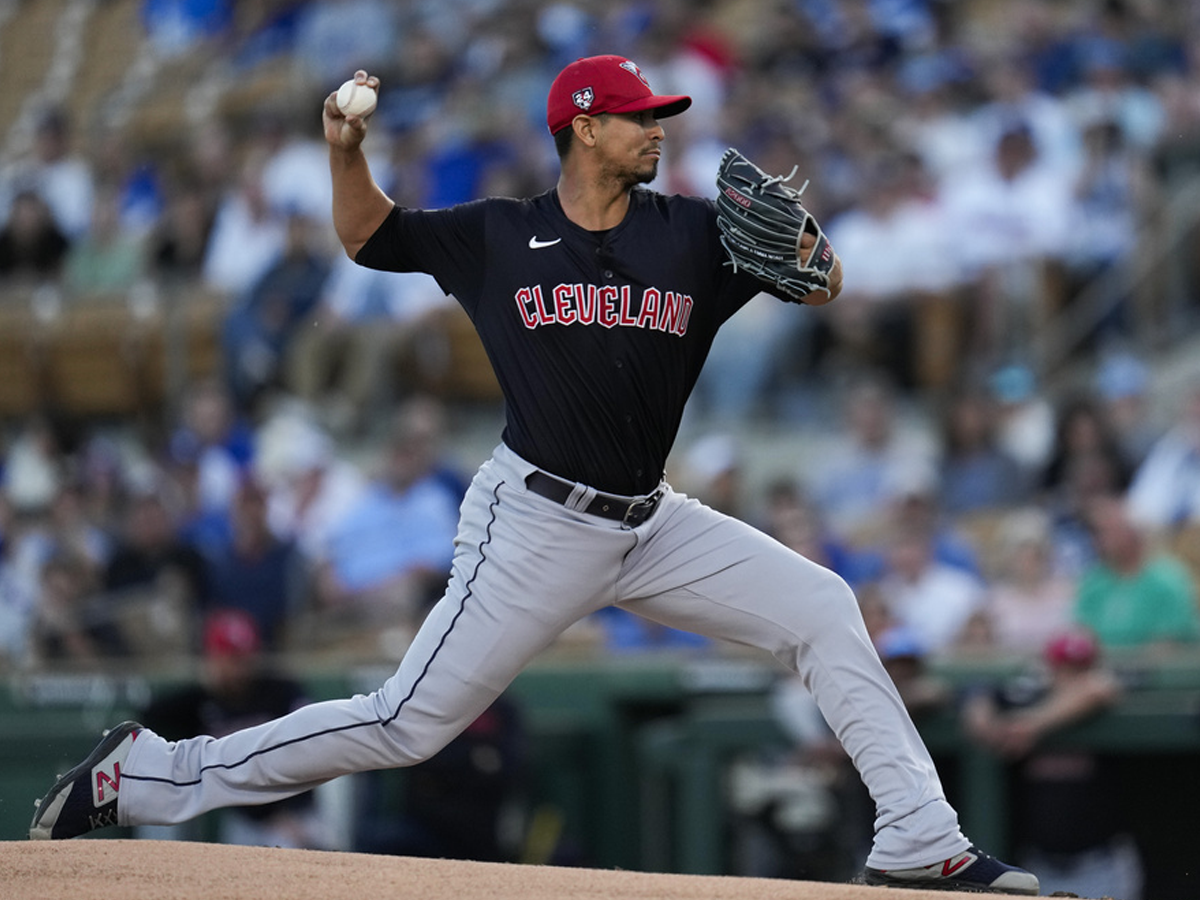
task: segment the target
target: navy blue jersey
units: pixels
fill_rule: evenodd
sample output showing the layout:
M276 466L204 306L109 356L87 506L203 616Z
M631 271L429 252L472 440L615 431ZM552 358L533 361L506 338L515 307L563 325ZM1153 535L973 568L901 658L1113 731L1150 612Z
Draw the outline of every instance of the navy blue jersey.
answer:
M725 264L712 201L635 189L624 221L604 233L590 232L567 219L553 190L526 200L491 198L440 210L396 209L356 256L357 263L380 270L426 272L459 301L472 320L495 371L506 402L505 442L525 459L554 474L610 492L635 495L653 490L660 480L688 398L720 325L764 287L758 280Z

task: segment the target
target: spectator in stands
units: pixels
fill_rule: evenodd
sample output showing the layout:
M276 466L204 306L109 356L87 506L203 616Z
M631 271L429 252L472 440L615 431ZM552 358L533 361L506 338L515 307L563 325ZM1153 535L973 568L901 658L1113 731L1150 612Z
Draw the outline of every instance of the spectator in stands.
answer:
M220 737L238 729L264 723L299 708L310 701L302 685L292 677L272 671L267 664L254 618L240 610L216 610L205 619L202 638L203 668L199 682L157 694L139 714L139 721L170 740L198 734ZM284 800L260 806L233 808L221 813L219 837L222 843L304 849L330 849L331 842L311 791Z
M1121 494L1122 472L1114 466L1112 457L1101 453L1091 452L1075 455L1066 469L1061 489L1057 495L1045 496L1041 499L1041 505L1052 517L1054 533L1053 546L1057 557L1056 566L1070 577L1078 577L1084 568L1094 562L1097 554L1093 535L1087 521L1087 506L1097 497L1115 496Z
M3 588L9 595L0 605L7 604L11 613L32 613L39 596L49 592L59 599L53 610L64 615L74 609L80 616L105 613L101 602L93 602L93 596L112 549L111 536L89 518L84 502L83 489L76 478L68 476L55 482L52 494L35 505L17 507L5 501L0 509L7 518L0 554ZM78 602L61 599L73 596L69 589L73 584L88 589ZM113 632L112 645L122 646ZM14 473L17 478L23 477L19 467Z
M943 224L944 210L935 193L927 190L928 177L918 156L896 154L871 162L860 201L828 223L828 235L852 275L836 307L821 311L815 323L814 348L818 369L826 358L835 363L840 355L854 363L882 367L902 388L911 390L920 384L919 312L922 298L954 288L962 279L950 247L936 247L936 241L949 241L953 232ZM936 260L931 266L911 266L914 256L927 253Z
M733 516L743 517L747 515L744 477L746 462L741 446L733 434L718 431L701 436L687 447L680 461L678 477L682 490L714 508Z
M939 468L939 492L942 508L950 516L993 511L1014 505L1025 499L1029 493L1028 481L1017 462L1000 446L996 435L997 419L993 397L988 392L969 388L953 393L942 416L942 456Z
M236 299L222 326L222 343L227 382L237 410L243 414L253 414L259 403L284 386L284 360L293 336L302 325L309 325L331 268L330 257L318 247L314 223L306 216L295 214L287 217L286 243L281 254L244 295Z
M331 427L340 432L361 433L377 420L389 401L420 386L400 382L401 367L411 370L414 380L436 380L443 364L444 346L443 318L451 302L432 278L420 273L384 273L358 266L343 255L336 260L323 288L311 326L298 330L289 351L288 383L296 395L324 413Z
M247 150L240 169L237 183L222 196L217 206L203 265L203 279L208 286L238 297L250 289L283 253L287 240L287 225L284 213L270 205L261 180L266 148L254 146Z
M63 483L61 452L56 435L44 416L29 418L11 442L6 456L0 456L0 479L4 483L0 496L0 618L14 629L0 637L7 656L14 662L29 662L34 649L33 632L39 598L42 592L43 567L56 548L48 533L47 513Z
M1137 648L1155 653L1200 641L1200 608L1197 604L1197 589L1190 572L1178 558L1153 551L1144 531L1131 517L1124 500L1116 495L1091 499L1086 508L1086 520L1093 536L1098 558L1081 575L1074 612L1075 621L1093 632L1106 648Z
M1031 481L1042 472L1053 450L1055 431L1055 409L1044 393L1035 375L1028 366L1020 363L1012 363L998 367L988 376L988 387L996 404L996 431L1000 449L1019 464Z
M1186 525L1200 522L1200 380L1187 388L1180 404L1179 416L1167 432L1155 442L1134 474L1129 490L1130 513L1140 524L1162 533Z
M254 470L268 490L268 515L272 530L280 538L294 541L308 563L315 563L325 548L334 528L345 514L360 501L368 482L358 465L344 457L330 435L314 422L309 414L300 408L285 408L267 419L257 433L259 449Z
M276 538L268 522L266 492L252 479L246 478L237 492L231 512L231 535L229 541L210 550L208 558L209 591L204 604L209 608L238 610L250 614L266 650L278 650L285 645L291 620L299 613L305 591L303 561L293 541Z
M62 108L50 108L36 122L32 153L20 158L5 171L0 182L0 218L11 217L10 206L18 194L31 191L44 201L59 232L69 241L75 241L88 230L91 221L94 186L93 166L90 160L72 145L72 124L69 114Z
M849 388L845 399L843 428L836 434L819 471L806 470L808 489L825 519L839 536L848 537L874 523L895 497L896 488L905 480L902 473L929 466L934 450L920 437L904 431L898 421L898 401L892 386L886 379L868 376L859 380Z
M198 181L189 178L173 183L168 189L163 213L147 239L148 246L147 253L151 269L162 282L171 286L196 284L200 282L215 217L215 200L207 195Z
M56 281L60 275L70 244L66 235L55 222L49 206L36 192L29 190L18 193L14 199L8 220L0 230L0 277L15 284L34 285Z
M299 120L287 121L273 118L258 125L264 134L257 139L267 147L262 165L261 180L264 196L271 207L292 216L302 216L314 222L325 222L333 202L332 185L328 172L328 155L325 143L312 137L307 121ZM372 163L380 163L380 177L385 177L386 165L372 155ZM341 84L339 80L330 84L331 90Z
M199 448L194 441L174 440L169 442L161 467L161 479L164 483L163 492L170 502L178 536L183 542L202 554L207 554L231 540L231 519L228 505L218 505L202 502Z
M126 231L121 220L118 195L112 188L101 188L97 192L93 206L90 228L72 244L65 255L63 267L63 285L75 294L91 292L121 294L127 293L144 278L146 271L143 243L137 236Z
M103 573L102 586L114 601L143 612L155 609L163 610L183 632L169 635L161 649L185 649L192 620L199 612L209 594L209 571L207 563L197 550L180 539L164 497L156 490L143 490L131 498L128 504L123 527Z
M1118 351L1102 354L1094 374L1092 387L1100 404L1103 415L1132 471L1136 471L1163 432L1151 419L1150 370L1145 362L1131 353Z
M35 578L30 576L27 566L22 565L18 548L20 544L20 527L11 504L0 493L0 670L22 667L32 658L32 633L36 610L38 591Z
M1040 476L1038 487L1040 494L1054 504L1068 487L1067 483L1074 469L1090 460L1103 461L1112 473L1114 490L1122 492L1128 487L1131 475L1131 468L1109 423L1095 397L1088 392L1068 397L1059 403L1056 412L1055 439L1050 457Z
M50 663L91 663L101 659L125 656L131 652L130 644L122 629L120 605L111 598L97 594L93 568L87 560L67 550L51 553L43 564L33 626L34 655L40 661Z
M1065 103L1083 130L1098 121L1109 122L1134 149L1140 152L1148 150L1156 145L1167 123L1161 101L1152 90L1132 77L1128 49L1119 43L1129 36L1122 35L1115 39L1099 39L1091 41L1083 48L1083 82L1068 93Z
M148 453L141 441L123 442L119 433L110 433L98 428L84 437L76 454L73 484L77 484L83 515L90 527L103 534L106 540L105 557L111 549L111 541L119 526L121 509L133 485L142 477L156 471L148 458Z
M86 495L87 487L76 473L63 481L48 508L44 532L44 539L50 552L68 552L80 558L90 569L93 576L99 576L111 556L113 544L112 536L103 525L91 517Z
M238 411L228 388L216 379L206 379L189 386L179 423L170 437L170 452L178 462L187 464L192 468L194 483L192 490L194 510L201 516L213 513L224 515L228 513L237 489L252 465L254 454L254 438L252 430Z
M1003 53L1002 58L986 60L978 82L984 96L970 115L978 151L974 159L984 159L989 152L995 152L1004 138L1016 129L1024 131L1031 142L1032 158L1047 175L1068 180L1077 167L1080 156L1079 137L1075 122L1061 97L1038 87L1033 69L1018 51Z
M18 513L30 512L39 514L48 508L67 477L67 457L58 425L48 414L40 411L32 414L19 423L10 439L4 466L4 491L9 501Z
M995 572L989 580L986 614L995 646L1004 652L1026 655L1046 645L1049 640L1066 630L1071 624L1076 591L1076 580L1057 570L1052 523L1048 514L1039 507L1031 506L1006 513L995 536Z
M1019 676L987 690L975 690L963 706L963 724L969 738L1014 765L1016 789L1014 824L1019 863L1038 876L1042 891L1049 894L1082 892L1080 896L1112 896L1140 900L1143 879L1140 853L1128 832L1108 756L1080 747L1049 748L1041 745L1046 738L1111 707L1123 694L1119 681L1100 663L1098 642L1085 631L1065 631L1040 646L1046 669L1021 672Z
M367 621L419 621L442 587L449 571L462 493L459 485L447 480L442 446L445 412L439 401L419 396L406 402L396 413L382 463L382 469L360 501L333 527L317 573L317 600L326 610Z
M897 472L890 488L892 499L880 519L884 549L882 565L886 563L886 547L891 534L911 529L916 533L928 534L934 560L958 569L980 578L984 576L979 550L974 540L962 527L958 517L949 514L941 500L940 483L937 471L932 465L921 465ZM879 547L867 547L860 557L860 563L864 566L868 565L872 553L876 553Z
M114 125L100 129L95 138L89 141L89 154L95 170L94 177L100 193L106 192L112 195L121 229L127 235L143 241L162 215L164 207L163 187L164 167L168 161L165 155L150 149L135 145L131 131Z
M968 636L968 624L983 610L986 599L985 585L981 578L960 567L938 560L935 554L932 528L927 523L924 527L899 519L894 522L887 539L885 566L878 583L879 595L895 623L907 629L919 641L923 652L938 654L952 651L956 643Z
M1068 315L1073 312L1072 303L1081 292L1099 282L1108 290L1111 305L1086 337L1092 343L1127 337L1135 326L1132 291L1120 289L1119 267L1129 262L1138 252L1138 241L1129 241L1129 236L1138 233L1151 184L1146 156L1132 148L1121 125L1105 114L1099 114L1082 127L1084 154L1082 169L1075 178L1072 193L1064 291L1067 304L1062 312ZM1080 309L1078 314L1087 315L1087 310Z
M1020 120L1007 123L996 139L989 163L943 184L949 230L959 238L954 244L968 279L973 283L975 317L969 343L978 360L992 364L1028 347L1035 337L1033 329L1050 300L1049 272L1060 263L1068 240L1069 179L1039 156L1039 146L1029 122Z

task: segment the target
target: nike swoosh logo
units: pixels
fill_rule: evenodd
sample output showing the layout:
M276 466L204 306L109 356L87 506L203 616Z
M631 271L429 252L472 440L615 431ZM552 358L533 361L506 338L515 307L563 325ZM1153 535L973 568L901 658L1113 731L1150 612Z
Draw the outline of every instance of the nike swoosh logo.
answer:
M540 241L535 236L530 238L528 245L530 249L538 249L554 245L560 242L562 238L557 238L553 240L545 241Z

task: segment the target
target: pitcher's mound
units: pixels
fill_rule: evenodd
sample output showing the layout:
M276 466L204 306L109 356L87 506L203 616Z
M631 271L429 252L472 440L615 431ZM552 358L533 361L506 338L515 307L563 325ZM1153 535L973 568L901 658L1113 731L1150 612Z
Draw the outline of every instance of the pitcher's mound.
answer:
M183 842L88 839L62 842L0 841L0 892L10 900L307 900L475 900L502 898L517 900L833 900L949 900L979 895L874 888L759 878L655 874L623 871L419 859L340 852L302 851Z

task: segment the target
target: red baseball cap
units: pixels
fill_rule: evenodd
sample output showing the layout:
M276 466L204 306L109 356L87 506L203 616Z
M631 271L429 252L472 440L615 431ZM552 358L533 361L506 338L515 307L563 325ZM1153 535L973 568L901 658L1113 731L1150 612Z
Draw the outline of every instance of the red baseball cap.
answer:
M1093 635L1084 630L1070 630L1051 639L1044 648L1044 657L1047 663L1053 666L1067 665L1084 667L1092 665L1098 657L1099 647Z
M602 55L578 59L563 69L551 85L547 105L547 121L550 132L554 134L568 126L578 114L597 115L604 113L630 113L654 109L658 119L676 115L686 110L692 103L691 97L679 95L655 95L638 66L622 56Z
M261 646L261 640L256 621L250 614L238 609L227 609L213 613L206 622L204 632L204 652L210 656L245 656L257 653Z

